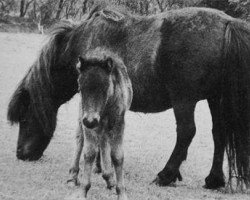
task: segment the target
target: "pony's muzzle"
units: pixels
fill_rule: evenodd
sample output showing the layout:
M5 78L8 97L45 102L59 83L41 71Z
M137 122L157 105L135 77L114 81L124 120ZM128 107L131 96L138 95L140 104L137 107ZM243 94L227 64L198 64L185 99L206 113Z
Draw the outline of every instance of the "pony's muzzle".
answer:
M34 161L40 159L43 154L43 153L33 149L33 151L28 148L30 147L21 148L23 147L18 147L16 153L16 157L21 160L25 160Z
M92 118L84 117L83 116L82 122L85 127L89 129L93 129L97 127L99 123L99 118L97 117Z

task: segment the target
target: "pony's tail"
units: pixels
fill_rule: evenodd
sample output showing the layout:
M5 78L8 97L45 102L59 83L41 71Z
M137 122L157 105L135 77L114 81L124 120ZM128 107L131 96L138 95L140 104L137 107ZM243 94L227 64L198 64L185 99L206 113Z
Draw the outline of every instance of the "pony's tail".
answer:
M222 112L222 119L225 124L225 132L227 143L226 150L228 158L229 172L229 185L233 191L233 183L237 183L237 187L242 189L246 186L248 189L250 186L250 28L246 23L237 21L232 21L227 24L225 33L224 54L224 77L222 87L222 96L221 100ZM236 182L231 181L236 179Z

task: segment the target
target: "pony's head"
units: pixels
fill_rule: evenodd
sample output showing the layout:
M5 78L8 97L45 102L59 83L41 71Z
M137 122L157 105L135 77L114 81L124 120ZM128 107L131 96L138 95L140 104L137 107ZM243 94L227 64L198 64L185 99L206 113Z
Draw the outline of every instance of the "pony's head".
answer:
M87 58L79 57L79 62L77 65L77 69L79 72L78 84L82 103L81 107L82 111L82 122L87 128L92 129L97 127L104 112L109 99L113 95L114 91L114 87L112 79L113 61L111 57L104 57L100 59L98 58Z
M34 110L34 105L32 101L29 89L25 88L24 82L22 82L17 89L13 95L8 108L8 119L13 123L19 123L19 134L18 138L16 155L18 159L27 160L38 160L43 154L43 152L46 148L50 141L52 136L51 131L48 135L48 131L45 135L45 131L51 130L51 128L45 129L37 117L36 112L38 110ZM55 113L54 116L51 116L53 119L52 125L55 120Z
M70 68L70 64L65 55L65 51L71 32L75 26L73 24L65 23L54 29L49 40L41 50L39 56L21 82L11 98L8 108L8 120L12 123L19 123L19 132L16 155L18 159L27 160L37 160L42 156L52 137L55 129L57 111L60 105L71 98L77 91L77 73L74 67ZM68 84L73 87L68 88Z

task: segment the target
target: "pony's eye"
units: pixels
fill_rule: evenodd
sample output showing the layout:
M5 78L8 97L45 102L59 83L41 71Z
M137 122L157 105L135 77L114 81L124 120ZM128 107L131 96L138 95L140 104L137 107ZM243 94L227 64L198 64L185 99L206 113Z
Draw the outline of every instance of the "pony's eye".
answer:
M80 90L80 85L78 80L78 86L77 91L79 94Z
M22 119L21 121L20 119L20 124L25 125L29 122L28 121L27 119Z
M76 65L76 68L79 73L80 73L81 69L81 63L79 61Z

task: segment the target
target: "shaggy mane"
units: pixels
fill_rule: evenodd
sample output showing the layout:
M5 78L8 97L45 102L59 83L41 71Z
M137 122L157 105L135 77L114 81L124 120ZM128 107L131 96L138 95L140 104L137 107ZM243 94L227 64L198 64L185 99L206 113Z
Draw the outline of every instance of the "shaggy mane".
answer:
M56 115L55 110L56 105L53 104L53 100L51 99L53 92L53 83L51 75L51 69L57 65L59 53L58 52L66 44L69 39L71 31L77 26L69 22L64 22L57 25L51 31L49 35L49 39L43 47L40 52L38 57L33 64L23 79L22 79L12 97L8 106L7 119L12 123L18 123L22 120L24 120L22 114L29 109L31 109L42 127L46 130L51 130L56 126L53 122L52 117Z

